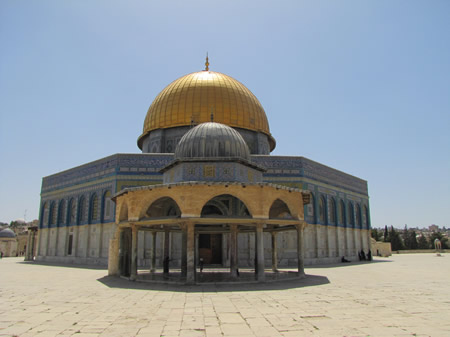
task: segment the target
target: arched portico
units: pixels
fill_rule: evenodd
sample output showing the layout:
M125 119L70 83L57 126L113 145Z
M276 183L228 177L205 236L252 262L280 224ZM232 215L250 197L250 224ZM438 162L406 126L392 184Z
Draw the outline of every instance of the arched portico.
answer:
M110 274L128 277L133 280L140 279L137 269L138 231L152 231L152 261L150 271L155 272L156 268L154 260L156 253L154 249L157 238L156 233L164 233L164 243L169 234L180 233L181 241L180 270L178 280L187 283L201 282L202 278L199 274L198 263L201 252L201 235L220 235L227 238L227 245L225 250L229 256L230 274L231 279L239 279L238 244L238 233L254 233L256 245L255 254L255 281L264 281L265 277L263 232L276 233L283 231L296 231L298 247L298 275L303 278L303 229L306 224L303 219L303 206L302 195L300 190L262 183L254 184L198 183L194 194L192 190L192 185L180 184L153 186L146 189L141 188L124 190L113 198L117 205L117 214L116 221L118 228L111 246L114 251L110 252L109 269ZM255 216L250 210L269 204L265 212L268 217ZM140 209L135 209L127 215L128 206L135 200L147 200L139 203ZM203 203L193 208L189 199L196 199L195 194L202 195ZM178 272L169 273L168 264L164 263L163 274L170 278ZM153 193L163 191L156 194L157 197L145 195ZM138 220L133 214L143 214ZM182 211L193 210L194 215ZM246 203L240 196L246 195ZM206 200L205 195L212 196Z

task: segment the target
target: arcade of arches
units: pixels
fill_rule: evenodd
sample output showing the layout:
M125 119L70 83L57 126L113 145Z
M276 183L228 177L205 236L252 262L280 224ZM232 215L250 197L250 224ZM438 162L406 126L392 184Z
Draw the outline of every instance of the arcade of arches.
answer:
M126 190L115 197L117 213L116 221L118 225L115 237L110 241L109 274L124 276L134 280L139 278L137 267L138 245L138 231L148 231L152 235L152 246L149 253L151 262L149 273L156 274L156 248L158 239L162 241L163 251L162 259L163 263L162 274L168 276L170 272L170 245L175 241L169 237L178 234L177 244L182 249L179 259L180 281L194 284L198 279L196 275L202 265L223 267L229 258L229 276L233 279L239 278L238 237L240 233L255 233L255 277L257 281L265 281L264 262L264 246L263 233L270 233L272 238L272 270L277 271L276 235L280 232L292 231L296 234L298 270L297 276L304 277L303 254L303 231L306 224L303 219L303 200L301 191L271 184L183 183ZM225 240L227 248L223 247Z

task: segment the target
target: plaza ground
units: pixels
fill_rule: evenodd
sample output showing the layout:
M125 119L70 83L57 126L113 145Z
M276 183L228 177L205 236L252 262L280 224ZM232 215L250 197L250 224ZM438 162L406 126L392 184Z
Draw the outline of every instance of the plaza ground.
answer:
M67 266L54 266L23 262L23 258L5 258L0 260L0 336L73 336L78 337L111 336L123 337L132 336L212 336L387 336L450 336L450 255L437 256L433 254L408 254L376 259L370 263L354 263L306 268L307 278L302 280L286 281L280 283L188 286L164 285L130 282L119 278L107 277L106 269L92 269Z

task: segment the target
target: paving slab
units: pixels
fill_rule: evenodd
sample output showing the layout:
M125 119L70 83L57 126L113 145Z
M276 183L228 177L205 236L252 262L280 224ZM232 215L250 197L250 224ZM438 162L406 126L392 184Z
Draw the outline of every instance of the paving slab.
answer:
M362 336L421 336L450 337L450 285L449 281L450 255L445 254L439 257L434 254L402 254L386 258L377 258L372 262L319 266L306 268L306 279L260 284L238 284L230 285L216 284L192 286L155 284L131 282L120 278L108 277L105 269L83 268L71 266L58 266L24 262L22 258L0 258L0 336L17 337L71 336L78 337L110 336L131 337L140 336L204 336L208 337L225 336Z

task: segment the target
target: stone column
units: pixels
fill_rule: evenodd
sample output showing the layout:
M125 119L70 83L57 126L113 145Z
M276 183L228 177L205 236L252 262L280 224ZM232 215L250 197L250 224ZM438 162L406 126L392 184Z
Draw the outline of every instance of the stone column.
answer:
M278 266L277 247L277 232L271 232L272 253L272 268L273 272L278 272Z
M41 227L38 232L37 241L37 248L36 255L38 256L42 256L42 233L43 231Z
M187 267L186 278L186 283L191 284L195 283L195 223L186 223L186 235L187 241L186 246L187 250L186 255L186 263Z
M90 234L90 226L89 224L85 224L84 226L84 230L86 241L86 245L84 253L84 257L86 258L86 264L87 262L87 257L88 259L90 254L89 254L91 243L90 244L91 239Z
M101 223L97 226L101 228L99 228L99 232L98 251L98 258L102 258L103 243L103 239L104 225L105 224Z
M50 240L51 228L49 223L48 226L46 230L47 234L46 240L45 255L45 256L49 256L50 249L49 244L50 246Z
M156 269L156 238L157 232L151 232L152 238L152 243L150 261L151 262L150 271L151 273L155 273Z
M124 267L124 253L125 255L124 246L124 238L123 229L119 227L117 229L116 235L118 235L112 239L117 239L117 257L118 255L117 264L117 275L120 276L124 275L125 268ZM110 260L114 253L114 247L110 244L112 243L110 240L109 255L108 260ZM109 266L110 262L108 262Z
M238 258L237 253L238 255L237 242L237 225L235 224L231 224L230 227L230 274L232 278L237 278L238 274Z
M264 267L264 251L263 230L263 224L259 222L256 226L256 253L257 275L257 280L262 282L265 280Z
M36 227L36 229L32 231L31 248L30 256L32 261L34 260L35 250L36 240L37 242L36 235L38 230ZM36 254L37 256L37 251Z
M116 275L120 276L121 272L119 268L120 254L120 250L119 245L121 234L121 230L117 228L115 235L109 242L108 264L108 275Z
M31 260L30 257L31 234L31 230L28 230L27 242L26 247L25 257L24 261L29 261Z
M349 247L348 232L347 225L345 225L344 228L344 245L345 245L344 254L345 255L349 256Z
M197 268L199 261L199 234L197 233L195 233L195 268Z
M315 256L316 258L320 258L321 256L319 248L319 226L318 224L314 224L314 232L315 250Z
M186 225L180 225L182 231L182 235L181 259L181 274L182 276L186 276L187 268L187 232Z
M302 225L298 225L296 226L297 232L297 249L298 269L298 275L300 276L304 276L304 251L303 234L303 230Z
M168 228L166 226L164 233L164 245L163 264L163 272L164 274L168 274L169 272L169 263L170 259L169 255L170 251L170 232Z
M137 276L137 244L138 246L137 238L138 230L136 226L132 224L132 231L131 236L132 234L131 247L131 261L130 280L136 280Z
M56 231L55 245L54 256L58 256L58 251L59 239L59 235L60 229L59 231L60 226L58 222L56 225L56 228L55 233Z
M79 236L79 225L76 225L74 229L73 248L73 252L72 256L75 257L79 256L78 255Z

